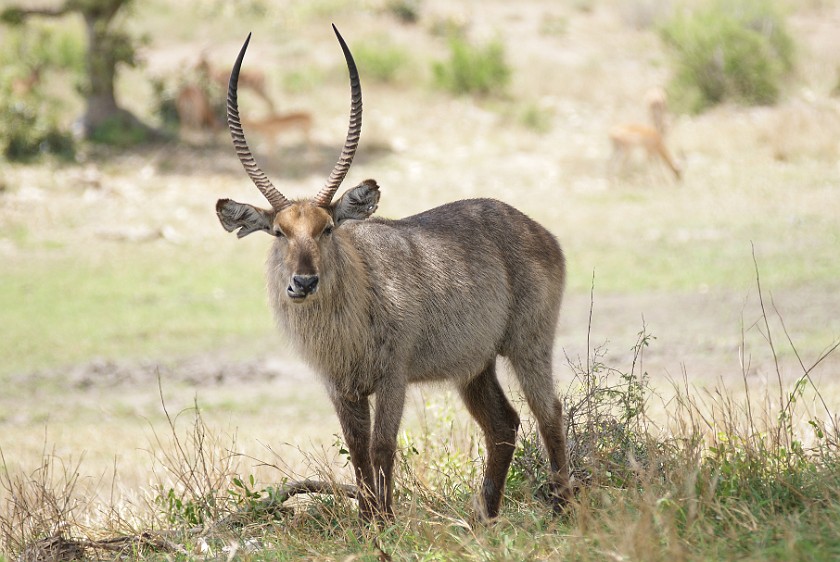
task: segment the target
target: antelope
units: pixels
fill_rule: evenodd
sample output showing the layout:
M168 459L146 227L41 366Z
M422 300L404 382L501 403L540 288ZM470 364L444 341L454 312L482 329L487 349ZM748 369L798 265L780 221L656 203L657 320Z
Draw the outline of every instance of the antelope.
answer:
M611 160L611 168L618 164L623 167L634 147L642 147L647 153L649 159L657 156L662 159L671 170L677 180L681 180L681 170L672 157L665 144L666 126L665 119L667 108L667 98L665 92L660 88L654 88L647 92L645 99L650 115L652 126L643 124L633 123L619 124L611 129L609 135L613 149Z
M252 70L244 72L240 75L240 84L250 89L260 97L267 105L271 113L275 113L275 107L273 102L267 93L265 76L261 71ZM204 51L195 66L196 71L206 79L223 90L228 86L228 75L223 71L212 67Z
M214 112L207 94L201 87L193 84L186 84L179 89L175 102L180 125L184 129L202 130L207 129L214 131L220 128L220 124Z
M311 199L290 200L280 193L256 164L242 130L237 99L237 82L250 34L234 63L227 95L228 123L235 150L246 172L272 207L265 209L227 199L217 201L216 211L223 228L241 237L260 230L275 236L267 262L267 290L277 325L321 379L334 406L350 455L358 490L359 511L364 520L393 518L392 487L397 438L409 384L431 381L451 381L485 435L487 458L481 493L476 497L479 517L490 519L497 517L521 419L503 392L496 371L496 356L506 356L536 419L551 467L550 492L554 509L561 512L571 497L562 404L555 393L552 369L552 351L565 281L565 257L556 239L548 230L506 203L487 198L455 201L396 221L371 216L380 195L377 182L368 179L331 203L352 162L360 138L362 118L361 86L356 64L344 39L333 25L349 71L351 90L350 124L342 152L324 187Z
M41 83L44 66L44 63L36 63L26 75L14 78L11 82L11 91L14 96L20 98L24 98L34 91Z
M260 120L254 121L243 121L243 126L250 130L255 132L269 145L272 151L276 147L278 136L282 133L295 129L299 130L308 148L312 148L311 131L313 123L312 115L308 112L301 111L281 114L272 114Z

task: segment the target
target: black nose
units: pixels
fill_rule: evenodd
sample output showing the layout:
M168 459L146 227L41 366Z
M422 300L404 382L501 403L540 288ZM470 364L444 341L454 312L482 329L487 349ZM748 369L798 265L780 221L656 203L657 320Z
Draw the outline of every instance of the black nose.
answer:
M294 275L292 279L293 288L298 292L305 294L313 293L316 289L319 281L318 275Z

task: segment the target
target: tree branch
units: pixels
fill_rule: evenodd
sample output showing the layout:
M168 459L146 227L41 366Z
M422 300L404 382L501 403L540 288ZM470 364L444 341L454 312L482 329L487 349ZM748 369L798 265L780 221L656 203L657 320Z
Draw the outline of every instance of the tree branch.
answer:
M31 17L43 17L52 18L64 16L73 10L66 4L56 8L25 8L18 6L14 6L4 9L0 15L0 21L10 25L20 25L27 19Z

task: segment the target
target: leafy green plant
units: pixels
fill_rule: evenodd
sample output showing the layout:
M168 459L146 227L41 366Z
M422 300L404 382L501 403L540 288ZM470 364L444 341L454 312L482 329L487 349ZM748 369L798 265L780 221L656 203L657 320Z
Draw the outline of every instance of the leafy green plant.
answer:
M257 490L255 475L250 474L246 483L238 475L232 479L232 487L228 489L228 495L238 509L249 509L253 510L266 496L266 491L263 489Z
M716 0L692 10L680 11L661 27L661 35L673 53L674 75L669 88L676 104L690 111L700 111L728 99L751 105L775 103L779 97L783 80L793 67L794 43L786 28L785 21L775 3L756 0L738 0L734 2Z
M179 494L173 487L165 490L161 489L155 497L154 502L162 511L169 524L193 526L200 525L212 520L212 516L215 511L215 494L209 494L205 497L197 499L184 494Z
M475 45L460 36L450 37L449 46L450 51L448 60L435 62L432 66L435 86L455 94L498 95L505 91L511 79L511 69L506 61L504 44L499 40L494 40L482 45Z
M642 329L632 350L633 359L629 370L621 370L608 366L603 359L606 352L603 347L594 347L586 364L569 362L575 374L575 391L568 394L576 398L567 406L570 449L570 465L574 474L584 481L596 480L610 485L625 487L636 481L638 470L657 470L669 445L651 434L646 409L647 403L654 394L650 385L647 372L641 370L644 351L655 338Z

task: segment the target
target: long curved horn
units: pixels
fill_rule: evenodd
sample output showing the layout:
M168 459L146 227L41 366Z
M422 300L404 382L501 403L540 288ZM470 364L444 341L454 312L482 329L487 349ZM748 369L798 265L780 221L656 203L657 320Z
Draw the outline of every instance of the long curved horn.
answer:
M328 206L347 173L354 157L360 139L362 120L362 96L359 78L356 64L348 47L334 24L333 28L343 51L349 71L351 87L351 108L348 134L341 154L325 185L314 199L316 204L323 207Z
M251 37L250 32L238 55L230 77L227 98L227 120L234 147L237 155L245 170L256 186L269 202L276 212L292 204L291 202L275 188L262 170L258 167L246 141L240 120L237 97L237 88L241 65Z

